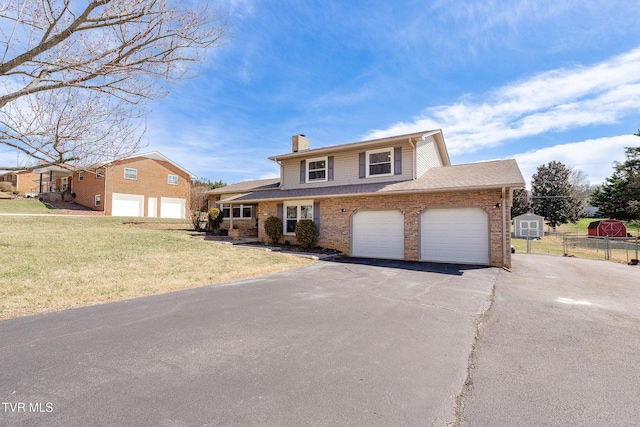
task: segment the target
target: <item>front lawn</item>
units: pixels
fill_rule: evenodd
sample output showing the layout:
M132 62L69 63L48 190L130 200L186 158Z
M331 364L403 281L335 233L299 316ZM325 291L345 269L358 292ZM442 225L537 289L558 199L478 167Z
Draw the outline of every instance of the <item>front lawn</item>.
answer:
M126 224L128 219L98 216L85 216L72 215L63 217L45 216L30 217L20 216L0 216L0 250L3 254L0 279L0 319L7 319L24 315L95 304L221 283L268 274L310 264L309 260L281 254L237 247L193 238L191 232L185 229L177 230L158 229L140 224Z
M53 210L46 207L43 203L36 199L20 199L6 200L0 199L0 213L21 214L43 214L52 213Z

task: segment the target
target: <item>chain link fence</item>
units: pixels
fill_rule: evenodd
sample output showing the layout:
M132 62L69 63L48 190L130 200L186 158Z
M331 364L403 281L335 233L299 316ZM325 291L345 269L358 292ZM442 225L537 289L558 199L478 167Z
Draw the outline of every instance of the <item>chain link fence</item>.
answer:
M544 238L512 239L516 252L521 252L565 256L573 256L581 258L600 259L626 263L634 265L638 263L640 252L640 243L638 237L614 238L579 235L575 233L555 233L551 232L545 234Z

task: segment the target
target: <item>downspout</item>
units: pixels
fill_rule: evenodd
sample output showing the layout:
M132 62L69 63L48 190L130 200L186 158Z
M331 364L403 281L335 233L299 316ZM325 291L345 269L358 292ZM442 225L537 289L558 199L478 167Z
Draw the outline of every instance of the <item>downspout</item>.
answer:
M107 213L107 206L108 202L107 189L108 169L108 165L104 165L104 183L105 181L104 188L104 214L106 217Z
M502 225L503 247L503 268L506 267L505 262L507 258L507 249L506 244L507 246L506 225L506 206L505 187L502 187Z
M412 163L413 165L412 178L414 181L417 177L417 162L416 147L416 143L410 138L409 137L409 142L412 148Z

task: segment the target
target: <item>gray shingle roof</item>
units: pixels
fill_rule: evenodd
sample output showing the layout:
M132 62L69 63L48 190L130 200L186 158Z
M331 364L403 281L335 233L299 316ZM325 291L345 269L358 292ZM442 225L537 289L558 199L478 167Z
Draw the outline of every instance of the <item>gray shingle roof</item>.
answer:
M508 187L525 187L525 182L515 160L511 159L453 166L436 167L429 170L419 179L388 183L371 183L285 190L275 188L258 191L245 193L225 200L241 202L256 202L260 201L310 198L337 197L355 195L378 195L400 193L412 193L473 190ZM229 191L231 186L227 186L225 193L233 193L242 191Z
M279 187L280 181L279 177L273 179L269 179L246 181L217 188L206 192L207 195L223 194L252 192L270 190Z

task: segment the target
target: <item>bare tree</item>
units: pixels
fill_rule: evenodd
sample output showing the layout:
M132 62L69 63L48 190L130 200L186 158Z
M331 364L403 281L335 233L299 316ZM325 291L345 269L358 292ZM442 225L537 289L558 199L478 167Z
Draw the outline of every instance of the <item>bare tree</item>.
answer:
M582 170L571 167L569 170L569 181L573 189L573 196L580 201L581 207L583 209L588 206L590 196L595 190L596 186L591 185L588 179L588 175L584 172Z
M177 0L5 0L0 6L0 142L24 155L27 162L39 162L42 166L60 164L86 164L128 156L138 150L145 127L143 119L147 112L147 101L165 96L168 92L168 83L191 76L195 65L202 61L209 49L220 46L226 38L228 27L225 13L206 5L189 6ZM20 169L26 165L7 166L0 165L0 169L10 170Z

